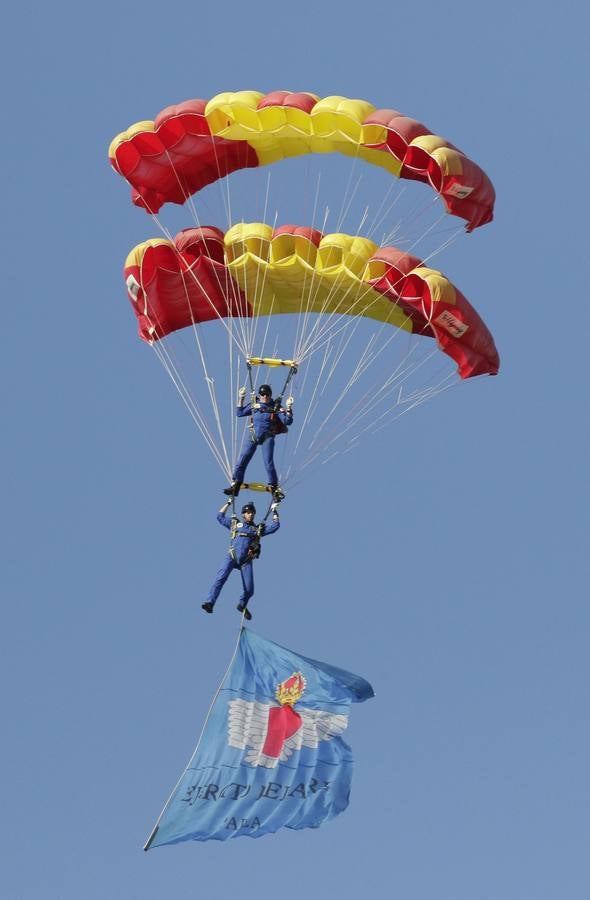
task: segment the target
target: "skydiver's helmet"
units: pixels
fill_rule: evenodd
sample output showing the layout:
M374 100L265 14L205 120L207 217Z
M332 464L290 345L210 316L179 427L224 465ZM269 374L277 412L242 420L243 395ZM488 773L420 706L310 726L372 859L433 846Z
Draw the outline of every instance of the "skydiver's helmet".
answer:
M247 502L242 508L241 513L243 514L247 512L251 512L255 515L256 514L256 510L255 506L253 502Z
M259 396L263 395L268 396L269 399L272 398L272 387L268 384L262 384L259 388L258 392Z

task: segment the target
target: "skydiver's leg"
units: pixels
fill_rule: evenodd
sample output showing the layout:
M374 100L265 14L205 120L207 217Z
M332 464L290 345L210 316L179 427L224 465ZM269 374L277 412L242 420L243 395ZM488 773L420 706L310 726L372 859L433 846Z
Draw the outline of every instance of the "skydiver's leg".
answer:
M245 608L254 593L253 567L252 562L244 563L240 571L241 573L243 588L243 593L239 601L239 607Z
M267 483L270 485L277 486L278 482L277 474L274 462L274 452L275 436L270 436L262 445L262 452L267 474Z
M224 563L217 573L213 584L208 594L206 602L209 602L214 605L229 575L235 566L235 563L229 555L225 559Z
M247 467L253 456L256 451L258 445L252 440L249 434L246 436L242 452L234 470L232 477L234 482L243 483Z

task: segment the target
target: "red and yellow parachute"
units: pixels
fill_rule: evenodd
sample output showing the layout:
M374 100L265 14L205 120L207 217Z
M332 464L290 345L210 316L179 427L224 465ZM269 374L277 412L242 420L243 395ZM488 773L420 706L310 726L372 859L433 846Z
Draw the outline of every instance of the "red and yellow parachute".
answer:
M366 179L377 186L376 204L362 196L365 211L354 208L355 188L336 183L321 227L276 226L256 221L235 221L228 191L220 192L227 227L201 226L201 207L213 197L192 198L203 188L233 173L309 154L342 154L369 163L398 178L421 182L434 190L449 214L465 221L467 232L492 221L495 196L489 177L459 149L418 122L392 109L378 109L368 101L307 93L239 91L218 94L210 100L190 100L165 109L152 121L140 121L115 137L109 148L110 165L131 184L133 202L155 217L164 237L145 241L132 250L125 263L125 280L142 338L152 346L225 475L230 479L240 440L234 409L237 387L276 376L278 364L289 370L286 380L302 413L294 432L280 442L286 454L280 483L355 446L358 439L442 392L461 379L498 372L499 358L491 333L464 295L428 261L461 230L439 217L420 234L415 225L434 204L413 201L418 191L407 191L413 209L406 221L396 205L403 191L394 192L379 179ZM185 228L175 238L155 213L168 204L185 204L197 227ZM248 177L237 188L248 219L265 218ZM292 178L278 179L288 204L310 200L308 174L299 188ZM369 207L375 216L367 225L369 236L382 229L381 245L369 238L345 233L344 218L360 216L359 231L365 231ZM330 158L326 182L338 181L341 168ZM299 220L315 222L320 204L319 180L313 212ZM341 208L335 226L326 225L332 206ZM440 245L425 247L426 236ZM267 210L269 178L263 204ZM419 242L422 259L413 254ZM223 327L206 325L216 319Z
M131 184L133 203L154 214L167 202L182 204L193 194L212 182L240 169L263 166L285 158L310 153L342 153L382 167L397 177L420 181L431 186L440 196L448 212L466 220L468 232L492 220L495 195L491 182L484 171L453 145L417 121L391 109L377 109L367 101L336 96L321 99L314 94L277 91L265 95L255 91L223 92L208 100L189 100L163 110L154 121L139 121L114 138L108 151L112 167Z
M286 225L275 229L263 223L241 223L224 232L214 227L184 229L173 241L151 239L135 247L127 257L124 272L129 295L139 323L140 337L151 343L190 325L226 317L250 317L308 313L361 316L397 327L411 333L436 339L438 346L456 362L461 378L498 373L499 359L491 333L461 292L440 272L424 265L419 259L394 247L380 247L366 238L341 234L322 235L317 229Z

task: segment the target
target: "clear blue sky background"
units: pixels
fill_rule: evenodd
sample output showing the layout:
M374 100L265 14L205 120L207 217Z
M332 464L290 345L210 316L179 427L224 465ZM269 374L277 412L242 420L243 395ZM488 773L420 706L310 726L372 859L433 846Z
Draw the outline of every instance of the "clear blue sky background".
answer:
M3 320L2 557L3 621L0 656L2 789L0 895L7 900L132 900L317 895L435 900L586 900L590 895L588 804L588 550L587 287L582 276L587 251L588 15L581 3L319 4L105 3L20 4L4 12L1 62L3 91ZM219 474L150 351L137 340L120 274L127 249L155 232L148 218L129 204L127 188L108 168L105 149L116 132L176 101L245 88L285 88L363 98L410 113L461 147L491 175L498 193L495 222L460 243L452 255L452 277L492 327L502 356L502 374L447 393L331 467L332 490L312 478L287 498L283 528L257 569L256 631L282 644L360 673L373 683L377 699L355 709L349 736L357 759L351 807L322 830L143 851L142 844L189 754L236 637L235 584L228 586L215 616L207 619L198 607L226 540L212 518L220 500Z

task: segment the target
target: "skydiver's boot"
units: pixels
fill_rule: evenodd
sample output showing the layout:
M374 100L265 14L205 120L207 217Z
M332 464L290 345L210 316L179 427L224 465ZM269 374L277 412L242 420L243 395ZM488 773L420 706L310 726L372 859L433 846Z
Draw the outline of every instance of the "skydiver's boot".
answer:
M243 614L244 618L248 621L252 620L252 615L246 605L241 602L236 607L239 612Z
M212 614L214 610L214 605L211 601L206 601L201 605L203 610L208 613Z
M229 496L238 497L241 487L241 481L232 481L231 485L227 488L223 489L223 493Z
M282 501L285 497L284 493L278 485L269 484L267 487L268 491L271 492L274 501L278 503Z

